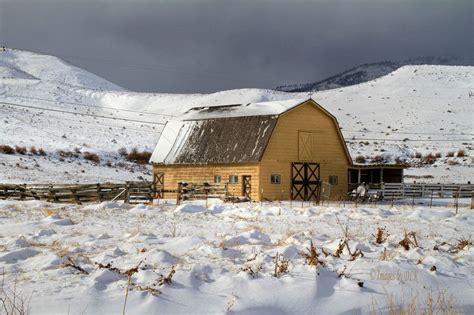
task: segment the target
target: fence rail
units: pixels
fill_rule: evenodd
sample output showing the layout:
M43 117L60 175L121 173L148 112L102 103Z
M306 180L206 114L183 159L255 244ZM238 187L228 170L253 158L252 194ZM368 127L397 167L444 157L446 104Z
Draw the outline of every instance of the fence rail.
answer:
M44 200L52 202L69 202L80 204L84 202L99 202L111 200L123 200L128 203L133 203L148 202L152 201L155 190L151 182L126 182L124 183L108 183L86 184L24 184L20 185L12 184L0 184L0 199L37 200Z
M398 183L382 183L380 190L385 199L415 198L421 198L425 197L430 198L451 198L455 197L462 198L470 198L473 196L474 184L432 184Z

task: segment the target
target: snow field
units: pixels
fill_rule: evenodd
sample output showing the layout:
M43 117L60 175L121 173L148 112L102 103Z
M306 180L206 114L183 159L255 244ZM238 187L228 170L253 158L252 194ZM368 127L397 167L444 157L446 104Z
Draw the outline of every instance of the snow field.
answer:
M400 306L405 309L411 305L420 310L425 308L427 299L434 298L434 308L443 307L439 301L443 300L446 308L467 313L473 313L473 249L471 244L459 249L459 240L472 240L474 215L468 207L470 201L466 199L458 213L451 207L398 206L394 207L365 205L341 207L336 205L322 207L288 203L240 204L233 205L216 202L206 209L201 202L186 203L180 206L163 202L159 205L128 205L117 202L83 205L61 205L35 201L0 201L0 264L6 288L12 288L17 278L17 290L25 297L31 297L31 314L89 313L116 314L122 311L128 278L122 272L140 266L131 277L126 309L128 314L208 314L212 313L263 314L313 314L368 313L373 310L386 313ZM310 241L315 245L320 265L311 267L302 253L309 253ZM410 244L408 251L398 244L406 233L414 232L418 246ZM279 253L279 263L288 263L287 271L275 276L275 256ZM375 243L377 228L386 228L381 244ZM160 284L160 280L169 275L173 266L175 271L170 284ZM345 235L348 244L335 256ZM351 254L359 250L364 255L353 258Z

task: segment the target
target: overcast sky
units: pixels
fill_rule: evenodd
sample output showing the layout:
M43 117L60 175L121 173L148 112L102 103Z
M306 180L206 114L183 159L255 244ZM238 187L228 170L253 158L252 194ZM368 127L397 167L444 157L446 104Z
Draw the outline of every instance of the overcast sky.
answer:
M468 58L473 54L474 17L472 0L374 0L280 1L172 0L166 1L112 0L0 0L0 44L34 51L51 53L131 90L155 92L205 92L248 87L272 88L282 84L314 82L359 64L388 60L400 60L420 56L453 55Z

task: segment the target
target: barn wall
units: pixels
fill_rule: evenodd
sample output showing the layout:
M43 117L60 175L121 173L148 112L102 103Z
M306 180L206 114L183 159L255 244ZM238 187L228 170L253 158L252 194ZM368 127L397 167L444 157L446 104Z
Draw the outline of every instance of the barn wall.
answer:
M264 198L273 199L279 199L281 195L286 196L285 200L289 198L291 187L291 162L303 161L321 163L321 179L328 183L330 175L338 176L338 184L331 187L331 195L332 199L339 198L347 193L347 174L349 162L338 132L338 128L333 119L312 103L308 102L280 116L261 162L260 169L260 186L263 191ZM271 184L270 178L272 174L281 174L281 184ZM302 150L301 137L310 147ZM312 138L311 142L306 140L309 132Z
M164 173L164 189L176 189L179 182L190 182L201 183L205 182L214 183L214 175L220 175L223 183L229 182L229 175L235 175L239 176L239 182L236 184L229 184L229 192L237 196L242 196L242 175L248 175L252 176L251 180L252 192L252 200L259 200L258 188L259 168L258 164L229 164L197 165L168 165L154 164L153 169L155 173ZM176 194L167 193L164 198L176 198Z

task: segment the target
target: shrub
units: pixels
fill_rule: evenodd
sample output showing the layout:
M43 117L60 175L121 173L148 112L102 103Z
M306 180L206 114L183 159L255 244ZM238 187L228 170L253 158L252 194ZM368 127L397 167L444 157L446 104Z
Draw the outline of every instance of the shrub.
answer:
M84 154L84 158L87 160L97 163L100 163L100 159L98 155L94 153L86 152Z
M36 146L31 146L29 150L31 154L36 155L38 155L38 150L34 147Z
M436 158L441 158L441 153L439 152L438 151L435 155Z
M22 154L22 155L26 154L27 150L27 148L23 146L24 147L19 146L15 146L15 150L18 154Z
M365 157L361 155L360 155L358 156L357 156L355 160L357 164L358 163L365 163L366 161Z
M43 148L39 148L41 149L38 149L38 154L42 156L46 156L47 155L44 149Z
M465 157L465 151L462 149L461 149L457 151L457 157Z
M14 148L8 145L0 145L0 153L7 154L14 154L15 152Z
M118 154L123 157L127 157L128 156L128 152L126 148L124 147L123 147L118 150Z
M60 150L56 151L58 152L59 156L63 158L67 157L71 157L74 156L74 153L70 151L62 150Z
M422 160L423 163L429 164L433 164L437 159L437 157L432 153L428 153L430 154L425 155Z
M453 151L449 151L446 155L446 157L454 157L454 152Z
M144 164L148 163L149 160L152 154L152 153L147 151L139 152L137 148L133 148L131 152L129 154L128 152L127 159L130 161L135 162L139 164Z
M419 152L415 152L414 157L414 158L418 158L418 159L422 158L422 154Z

